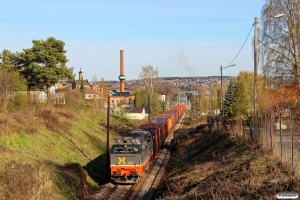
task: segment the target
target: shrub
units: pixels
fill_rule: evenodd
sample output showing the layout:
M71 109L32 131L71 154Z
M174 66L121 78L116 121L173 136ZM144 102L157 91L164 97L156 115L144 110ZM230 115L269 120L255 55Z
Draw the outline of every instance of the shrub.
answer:
M26 92L22 93L20 92L16 92L16 93L12 95L9 105L9 110L11 111L15 111L20 110L26 108L26 107L28 104L28 100Z

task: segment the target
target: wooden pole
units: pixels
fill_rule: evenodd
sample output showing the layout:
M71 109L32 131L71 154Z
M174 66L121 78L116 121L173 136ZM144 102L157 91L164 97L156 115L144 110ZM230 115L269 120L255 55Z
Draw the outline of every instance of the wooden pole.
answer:
M110 178L110 160L109 145L109 136L110 120L109 122L110 114L110 96L108 96L107 109L107 153L106 151L107 155L107 169L106 171L107 177L108 182Z

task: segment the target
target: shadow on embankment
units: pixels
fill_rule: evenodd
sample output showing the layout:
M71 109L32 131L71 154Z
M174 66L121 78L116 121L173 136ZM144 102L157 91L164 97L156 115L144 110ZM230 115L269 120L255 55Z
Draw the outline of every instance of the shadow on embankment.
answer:
M87 165L83 167L91 178L94 181L99 185L101 185L107 182L107 177L106 172L107 168L107 155L108 154L104 153L103 154L97 157L86 164Z

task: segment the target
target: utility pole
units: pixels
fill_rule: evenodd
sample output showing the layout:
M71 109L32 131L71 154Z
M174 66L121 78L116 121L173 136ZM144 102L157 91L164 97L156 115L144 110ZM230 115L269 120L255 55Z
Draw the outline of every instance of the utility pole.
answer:
M151 112L150 103L151 105L150 100L150 93L148 93L148 124L152 123L151 122Z
M254 113L253 132L253 139L258 139L258 132L256 123L257 121L257 111L256 113L257 107L257 75L258 57L258 29L257 27L259 22L258 21L257 17L255 17L254 20L254 57L254 95L254 110L253 108ZM285 15L283 14L279 14L265 20L266 21L275 18L279 18Z
M256 133L256 123L257 119L256 114L256 104L257 82L257 73L258 55L258 32L257 28L258 20L255 16L254 23L254 110L253 108L254 113L253 130L253 138L254 136L257 140L258 139Z
M222 83L222 65L220 66L221 74L221 103L222 115L224 119L224 113L223 100L223 96Z
M107 172L107 178L109 181L110 177L110 160L109 145L109 135L110 119L109 121L110 115L110 96L108 96L107 109L107 163L106 161L107 165L106 168L107 166L106 174Z
M209 87L209 112L211 115L211 109L212 105L211 100L212 100L211 95L211 82L210 80Z

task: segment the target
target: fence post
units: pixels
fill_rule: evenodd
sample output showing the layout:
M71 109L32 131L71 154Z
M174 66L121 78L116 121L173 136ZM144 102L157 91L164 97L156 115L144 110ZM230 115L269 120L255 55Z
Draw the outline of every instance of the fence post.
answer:
M273 145L273 136L272 138L273 134L273 125L272 127L273 121L271 113L269 114L270 120L270 136L271 144L272 156L274 154Z
M254 132L255 134L254 129L254 121L253 119L253 124L250 118L248 116L247 121L247 123L249 126L251 137L252 140L255 140L255 137Z
M277 110L279 114L279 127L280 131L279 129L280 133L280 150L281 164L282 162L282 149L283 148L282 144L283 146L282 141L282 125L281 127L282 119L282 115L281 110Z
M290 127L291 125L292 137L292 142L291 146L292 150L292 172L294 176L294 136L293 121L293 117L291 111L290 113L290 120L291 124Z
M291 160L292 174L294 174L294 135L293 124L293 120L292 113L289 109L285 109L285 111L289 112L289 123L290 127L291 139Z

